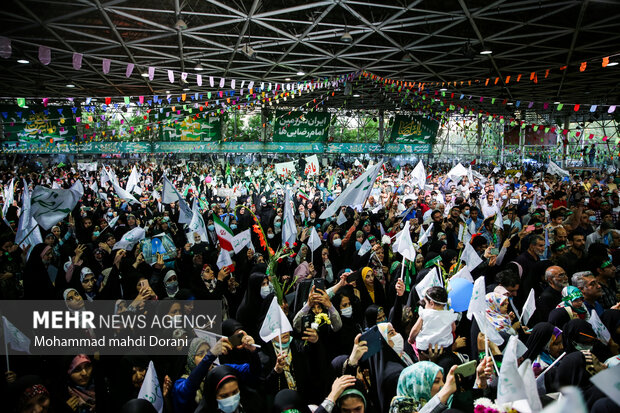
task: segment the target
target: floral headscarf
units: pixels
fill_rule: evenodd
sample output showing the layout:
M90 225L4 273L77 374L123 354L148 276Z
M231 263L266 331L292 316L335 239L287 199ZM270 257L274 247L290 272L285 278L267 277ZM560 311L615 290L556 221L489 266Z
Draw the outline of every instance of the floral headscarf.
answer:
M432 398L431 391L436 377L439 372L443 373L443 369L434 363L427 361L421 361L403 369L399 377L397 388L397 394L391 401L389 413L400 413L418 411Z
M562 289L562 301L558 304L557 308L569 307L577 313L579 317L583 319L587 313L587 308L583 305L579 308L572 307L572 302L578 299L583 299L583 295L577 287L569 285Z
M486 300L487 304L486 315L488 321L494 326L497 331L505 331L511 328L512 324L510 318L508 314L502 314L501 309L502 303L509 299L506 296L495 292L490 293L486 294Z

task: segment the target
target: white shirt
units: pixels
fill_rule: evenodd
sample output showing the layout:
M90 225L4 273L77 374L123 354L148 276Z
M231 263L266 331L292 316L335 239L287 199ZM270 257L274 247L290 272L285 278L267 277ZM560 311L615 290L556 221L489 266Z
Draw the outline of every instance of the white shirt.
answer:
M416 337L416 348L423 351L428 349L430 344L431 346L439 345L439 347L448 348L453 344L452 325L457 320L457 315L452 309L448 310L437 310L420 308L419 315L423 322L422 328L420 332Z

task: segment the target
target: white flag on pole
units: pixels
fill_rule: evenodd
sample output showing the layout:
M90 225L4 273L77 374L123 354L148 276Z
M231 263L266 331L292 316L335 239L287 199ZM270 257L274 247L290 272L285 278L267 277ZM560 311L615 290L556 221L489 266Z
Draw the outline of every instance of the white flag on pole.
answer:
M583 398L582 391L577 387L570 386L561 388L561 396L555 401L545 407L540 413L564 413L568 412L573 413L589 413Z
M470 242L466 242L464 249L461 255L461 261L466 262L468 269L472 271L479 265L483 262L483 261L473 247Z
M288 319L279 305L276 297L274 296L259 332L260 337L264 342L268 342L281 335L287 332L291 332L293 329Z
M443 286L438 274L437 269L434 265L433 267L425 276L415 287L415 289L420 299L423 299L428 288L435 286Z
M238 254L247 244L248 248L252 248L251 239L251 234L250 229L246 229L233 237L233 243L234 254Z
M164 175L163 179L163 183L161 203L168 204L175 202L177 202L178 198L177 192L173 184L168 180L167 176Z
M79 194L80 198L83 196L84 192L84 187L82 183L79 179L75 180L77 181L69 188Z
M426 174L424 166L421 159L413 170L410 176L412 185L417 187L423 190L425 186L426 182Z
M337 225L341 225L347 222L347 218L346 217L342 211L341 209L337 217L337 222L336 220Z
M530 319L530 318L536 309L535 296L534 289L531 289L529 294L523 307L522 314L522 324L526 326Z
M497 330L495 328L488 320L486 316L485 312L475 312L473 315L479 328L481 333L485 335L490 341L498 345L503 344L504 340Z
M602 322L599 317L597 313L593 310L590 314L590 316L587 321L591 324L594 331L597 335L597 337L601 340L606 344L608 344L611 337L608 329Z
M2 215L5 220L6 220L6 214L7 212L9 207L13 204L14 200L14 179L16 178L12 178L10 183L8 187L5 189L4 194L4 204L2 210Z
M326 209L321 215L319 219L325 219L335 214L341 206L362 205L364 204L370 192L381 169L383 163L382 161L369 168L343 191Z
M477 313L481 313L484 315L487 307L486 300L486 289L484 276L480 276L475 280L467 314L467 318L471 320L473 315Z
M358 255L361 256L365 255L368 251L370 251L372 247L371 246L371 245L367 238L364 243L361 246L358 252Z
M468 174L468 172L466 168L460 163L459 163L454 167L447 173L447 177L451 179L452 181L457 182L459 181L461 177L469 175Z
M145 231L142 227L137 227L125 233L118 242L116 242L112 249L114 250L119 249L124 249L128 251L132 250L135 245L140 241L145 238Z
M115 216L113 219L108 222L108 226L111 226L109 227L114 228L118 221L120 217L120 215Z
M198 233L200 235L201 241L206 242L208 238L207 234L207 230L202 216L200 213L198 206L198 203L195 199L192 209L192 218L188 226L190 231L186 234L189 243L194 244L194 233Z
M527 396L527 401L532 412L538 412L542 410L542 404L538 392L538 388L536 382L536 378L532 366L532 361L526 358L518 368L519 375L521 376ZM519 354L517 351L516 357L519 358Z
M519 400L528 399L528 397L522 377L519 373L516 352L516 336L511 336L503 353L503 358L498 381L497 394L497 403L507 403L514 402Z
M148 369L138 395L138 398L147 400L151 402L157 412L162 413L164 408L164 402L161 389L153 361L149 361Z
M407 221L402 231L397 234L394 243L392 247L393 251L400 253L403 257L412 262L415 261L416 253L410 234L410 225L409 221Z
M311 248L312 252L313 252L322 245L321 239L320 238L317 232L315 227L312 227L312 229L308 242L308 246Z
M128 193L130 193L135 190L133 189L137 187L138 187L139 181L139 175L137 171L136 165L133 165L133 167L130 175L127 181L126 188L125 188Z
M22 352L30 354L30 348L31 340L26 336L18 329L4 316L2 316L3 326L4 340L6 340L6 344L14 351Z
M232 258L231 260L230 253L226 250L222 248L221 247L216 264L217 266L220 270L225 267L232 265L233 265Z
M43 229L48 230L53 226L66 217L73 209L79 200L80 194L71 189L52 189L41 186L36 186L31 196L31 207L30 209L32 217L36 220Z
M434 224L432 222L427 229L427 230L422 233L418 240L418 243L420 247L427 243L431 235L433 227Z
M192 221L193 214L191 209L185 200L182 196L170 181L164 175L163 180L164 180L162 202L168 204L174 202L178 202L180 210L178 222L184 224L188 224Z
M449 279L454 279L461 278L471 282L474 283L473 277L468 269L467 265L465 265L455 274ZM480 277L483 278L485 277Z
M24 188L22 196L22 207L15 239L19 244L19 245L23 250L27 245L33 246L43 242L43 240L39 228L35 228L38 224L31 214L31 193L24 178L23 183Z
M569 177L570 173L566 170L565 170L560 167L555 163L553 161L549 161L547 172L549 174L553 174L557 175L561 177Z
M291 204L291 193L290 188L286 188L283 216L282 229L282 245L286 245L288 243L289 248L292 248L297 236L297 230L295 222L294 215L293 207Z

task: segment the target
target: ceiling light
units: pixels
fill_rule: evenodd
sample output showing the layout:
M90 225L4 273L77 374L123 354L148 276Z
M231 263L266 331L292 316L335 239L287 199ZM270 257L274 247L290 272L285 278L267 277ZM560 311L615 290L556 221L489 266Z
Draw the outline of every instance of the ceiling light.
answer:
M187 29L188 26L187 25L185 21L179 18L176 23L175 22L174 28L180 31L183 30Z
M507 105L513 105L513 103L511 102L507 102Z
M439 90L443 92L448 90L445 88L442 88Z
M292 80L291 79L287 77L288 78L283 79L288 82L288 81Z
M24 59L19 59L18 58L17 63L24 64L29 64L30 62L28 60Z
M305 74L306 73L302 70L299 70L297 73L298 76L304 76Z
M355 94L351 96L354 96L352 97L358 98L361 96L359 94Z
M482 55L486 55L494 53L491 51L493 50L484 49L486 50L483 50L479 53Z
M170 91L168 90L167 89L165 93L167 94L170 94Z
M73 84L67 84L66 87L69 88L75 88L75 85Z
M353 39L351 35L348 31L344 31L346 32L341 36L340 41L344 43L352 43Z
M149 77L149 73L147 72L142 72L141 75L143 77Z
M613 66L619 65L618 64L618 62L611 62L607 64L608 67Z
M28 105L24 105L24 106L21 107L25 109L29 108L29 106Z
M183 91L190 91L190 88L184 88Z
M562 102L556 101L553 103L556 105L561 103Z
M195 67L194 70L199 71L205 70L204 69L200 63L199 61L198 63Z

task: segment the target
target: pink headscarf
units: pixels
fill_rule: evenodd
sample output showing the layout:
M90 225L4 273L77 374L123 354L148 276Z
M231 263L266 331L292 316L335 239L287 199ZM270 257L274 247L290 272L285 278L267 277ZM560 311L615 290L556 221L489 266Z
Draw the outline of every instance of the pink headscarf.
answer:
M70 374L81 364L86 362L91 363L91 361L89 357L84 354L80 354L76 356L75 356L72 361L67 371L68 374Z

